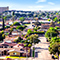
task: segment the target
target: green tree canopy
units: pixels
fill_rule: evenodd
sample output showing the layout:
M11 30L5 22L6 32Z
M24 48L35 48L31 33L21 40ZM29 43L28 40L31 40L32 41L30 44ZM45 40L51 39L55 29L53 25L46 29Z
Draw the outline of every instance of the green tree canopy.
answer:
M50 27L45 34L45 37L48 38L56 37L58 35L58 31L52 27Z
M18 26L21 24L18 22L14 22L13 25Z
M2 40L6 38L5 37L4 31L1 31L0 34L0 41L4 41Z
M5 20L6 21L7 16L6 16L2 18Z
M25 20L24 17L19 18L20 21L23 22Z
M31 36L27 37L27 41L28 39L30 43L35 43L33 44L40 42L39 38L38 40L38 35L34 34L35 35L29 35Z
M52 46L51 44L49 48L50 54L56 54L57 52L58 56L58 60L59 60L60 48L60 42L55 42Z
M33 31L31 29L28 29L27 33L29 34Z
M14 42L18 43L22 41L23 39L21 37L17 37L19 38L14 41Z

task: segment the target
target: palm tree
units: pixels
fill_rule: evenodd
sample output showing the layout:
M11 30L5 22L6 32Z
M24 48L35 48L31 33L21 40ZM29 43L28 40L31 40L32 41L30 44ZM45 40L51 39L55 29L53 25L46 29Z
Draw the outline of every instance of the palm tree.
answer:
M5 26L4 19L2 17L3 23L3 30L5 30Z
M14 20L15 15L14 14L16 13L12 12L12 20L14 24L14 22L15 18Z

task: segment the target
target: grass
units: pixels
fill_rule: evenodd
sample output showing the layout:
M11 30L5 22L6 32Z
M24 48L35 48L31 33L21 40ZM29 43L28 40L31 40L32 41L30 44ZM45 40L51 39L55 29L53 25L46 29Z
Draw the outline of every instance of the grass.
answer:
M31 24L26 24L24 25L29 26Z
M54 55L55 58L58 59L58 56ZM60 54L59 55L60 57Z
M16 58L20 59L21 58L25 58L27 57L23 57L13 56L6 56L6 58L16 59Z

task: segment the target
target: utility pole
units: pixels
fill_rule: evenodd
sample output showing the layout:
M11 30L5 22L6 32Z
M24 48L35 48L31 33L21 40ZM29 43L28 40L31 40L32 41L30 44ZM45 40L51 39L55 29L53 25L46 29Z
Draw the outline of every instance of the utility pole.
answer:
M27 47L25 47L26 49L26 60L28 60L28 55L27 57L28 50L27 52Z

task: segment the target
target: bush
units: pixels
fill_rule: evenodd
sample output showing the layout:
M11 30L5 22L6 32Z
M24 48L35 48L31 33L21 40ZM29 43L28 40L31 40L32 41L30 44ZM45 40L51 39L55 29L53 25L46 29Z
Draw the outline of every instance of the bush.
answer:
M56 25L55 29L60 29L60 27L57 27Z
M10 26L5 26L5 28L10 28Z
M40 29L40 27L39 27L36 29Z
M23 37L25 35L20 35Z
M19 26L21 24L18 22L14 22L13 25L15 26Z
M27 38L28 36L28 34L26 34L24 38Z
M2 29L1 33L4 34L4 31Z
M26 40L21 40L21 43L24 43L25 41Z
M26 45L28 44L24 44L24 47L28 46Z
M25 27L21 25L19 26L17 26L16 29L20 29L22 32L25 28Z
M54 55L55 58L58 59L58 56Z
M44 34L46 32L42 31L34 31L29 34Z
M17 37L19 38L14 41L15 42L17 43L22 41L23 39L21 37Z
M31 47L33 45L29 44L28 47Z
M2 40L5 39L5 35L3 30L1 33L0 31L0 41L4 41Z
M37 28L34 28L34 31L37 31Z

